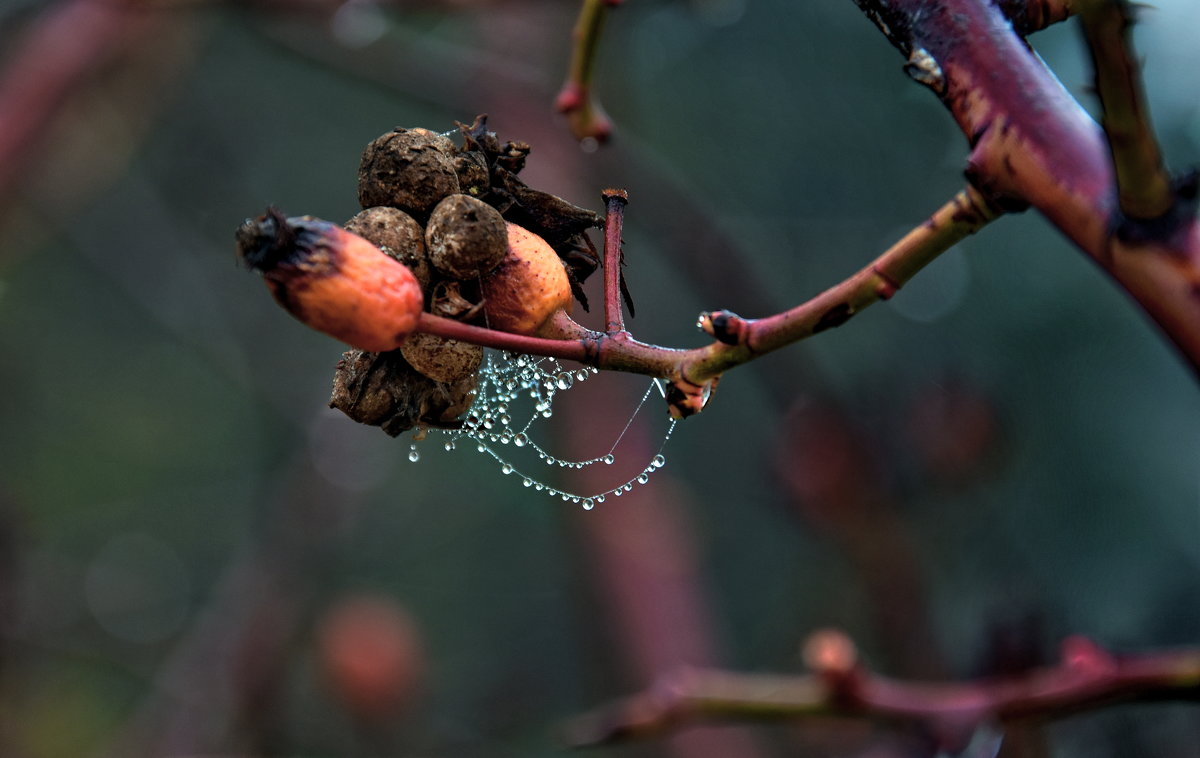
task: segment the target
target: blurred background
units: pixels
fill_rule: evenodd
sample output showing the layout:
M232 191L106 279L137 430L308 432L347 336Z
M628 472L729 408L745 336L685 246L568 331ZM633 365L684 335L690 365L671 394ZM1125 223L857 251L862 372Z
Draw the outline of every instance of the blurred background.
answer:
M588 512L521 486L490 458L430 437L409 462L410 439L355 424L326 406L339 345L296 324L234 259L233 229L268 204L341 222L355 213L358 155L369 140L399 124L444 131L485 111L500 137L532 143L526 181L597 210L601 187L629 188L625 250L638 338L680 348L702 344L695 314L718 307L757 317L796 304L858 269L960 189L967 145L935 98L901 73L902 59L848 0L636 0L611 13L599 62L598 93L617 128L611 145L581 150L551 107L566 66L576 3L554 0L436 1L3 0L0 7L0 395L0 756L547 756L563 754L555 730L566 718L641 688L681 664L799 673L802 640L819 627L845 629L872 668L898 677L965 678L1054 662L1059 640L1080 633L1122 652L1200 641L1200 398L1193 375L1133 304L1035 213L1003 219L946 255L895 297L838 329L729 373L706 412L679 425L651 482ZM600 756L925 756L938 747L917 730L826 722L793 726L696 728L662 740L593 751ZM1007 756L1200 756L1200 726L1194 706L1133 706L984 735ZM1136 29L1155 119L1172 167L1200 160L1195 3L1160 0ZM603 455L647 388L644 378L599 375L561 395L536 439L565 457ZM616 466L546 471L545 482L572 491L603 491L646 464L666 433L665 408L653 397L624 438ZM1090 108L1085 54L1071 24L1036 35L1036 49Z

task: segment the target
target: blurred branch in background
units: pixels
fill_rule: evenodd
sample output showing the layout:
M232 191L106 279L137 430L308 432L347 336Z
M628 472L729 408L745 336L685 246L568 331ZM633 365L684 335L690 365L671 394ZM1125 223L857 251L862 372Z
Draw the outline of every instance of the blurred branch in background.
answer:
M163 32L163 26L179 23L179 17L167 12L148 9L138 0L71 0L54 4L43 10L0 63L0 202L15 190L22 173L33 165L37 154L48 147L43 143L48 125L71 95L91 84L129 49Z
M1032 671L1024 675L962 684L893 680L873 674L860 665L853 643L839 631L816 633L806 644L806 661L815 673L796 677L743 674L704 670L683 671L660 681L655 687L607 709L580 718L567 727L573 745L598 745L651 735L687 722L715 719L772 720L836 716L923 723L933 731L955 739L943 749L961 750L972 735L995 720L1050 719L1127 701L1193 700L1200 696L1200 651L1185 650L1116 658L1083 637L1065 640L1059 666Z

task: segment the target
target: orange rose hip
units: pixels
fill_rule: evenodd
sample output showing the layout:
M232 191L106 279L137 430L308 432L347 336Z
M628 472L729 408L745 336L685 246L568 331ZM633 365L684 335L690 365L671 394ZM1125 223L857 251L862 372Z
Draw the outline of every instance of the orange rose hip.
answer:
M351 346L374 353L397 349L416 327L423 304L422 288L411 271L368 241L333 224L307 216L290 218L271 207L264 216L246 220L236 232L239 256L251 268L260 272L276 300L298 320Z
M507 225L508 250L506 255L482 283L484 307L488 325L493 329L527 335L536 335L556 311L569 312L572 301L570 283L562 261L550 245L539 236L509 221Z

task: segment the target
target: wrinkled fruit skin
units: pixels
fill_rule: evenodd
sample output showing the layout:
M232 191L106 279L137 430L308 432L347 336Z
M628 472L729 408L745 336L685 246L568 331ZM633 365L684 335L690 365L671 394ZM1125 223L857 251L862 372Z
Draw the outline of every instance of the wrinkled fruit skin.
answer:
M362 155L359 171L358 198L362 207L387 206L404 210L419 220L427 219L433 208L445 197L460 191L453 153L454 147L452 141L424 129L397 129L371 142Z
M441 274L459 280L472 280L484 275L497 266L507 253L508 244L506 224L499 211L484 202L463 194L454 194L443 199L433 210L426 228L426 244L431 264Z
M383 431L393 437L420 425L457 429L460 425L457 419L471 406L478 377L476 372L453 383L439 382L420 373L411 366L399 351L380 353L352 350L343 354L335 372L330 407L338 409L357 422L381 427Z
M345 229L366 239L380 248L384 253L408 266L417 278L423 289L428 289L432 276L425 246L425 233L420 224L404 211L395 208L379 206L365 209L346 222Z
M510 222L507 226L508 234L508 252L499 265L483 282L484 309L486 322L491 328L518 334L535 335L551 315L558 310L569 311L572 301L571 287L563 264L553 249L540 237Z
M421 284L405 265L388 256L370 242L331 223L310 217L286 218L273 208L265 216L246 221L237 232L239 254L246 264L260 272L276 300L298 320L349 345L368 351L396 350L417 326L424 300Z
M429 334L419 333L411 336L401 348L401 353L412 367L429 378L446 383L455 383L475 374L482 363L484 352L481 346Z

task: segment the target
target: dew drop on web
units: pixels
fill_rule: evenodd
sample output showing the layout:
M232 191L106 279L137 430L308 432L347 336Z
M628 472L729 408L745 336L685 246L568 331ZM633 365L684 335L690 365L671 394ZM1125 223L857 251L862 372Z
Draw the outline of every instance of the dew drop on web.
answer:
M502 474L518 474L524 487L592 510L610 494L617 497L632 490L635 483L645 484L651 475L666 463L661 453L676 425L671 421L655 455L633 479L622 481L601 492L585 494L563 491L527 473L528 466L521 464L524 455L533 464L535 456L553 469L581 470L595 464L617 467L622 457L621 441L655 389L662 391L660 382L652 380L616 440L611 441L608 452L586 460L568 460L554 455L539 446L539 421L553 417L553 403L557 396L599 372L594 368L566 369L555 359L489 351L480 372L475 400L460 429L444 431L449 436L443 447L448 451L456 449L455 439L462 437L474 442L477 452L490 456L499 463ZM408 456L413 462L420 458L413 445ZM502 458L496 445L511 445Z

